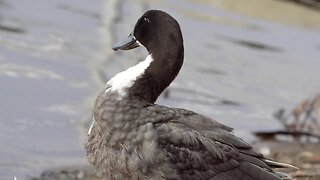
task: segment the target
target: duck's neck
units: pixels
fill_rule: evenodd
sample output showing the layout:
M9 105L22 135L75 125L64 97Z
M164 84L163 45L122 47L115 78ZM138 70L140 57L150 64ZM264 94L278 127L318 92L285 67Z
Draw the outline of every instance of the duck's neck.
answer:
M158 45L154 52L148 48L149 54L145 60L134 66L124 71L119 73L110 80L108 82L106 86L106 93L110 91L115 92L119 100L123 99L136 100L145 102L150 103L154 103L158 97L163 91L166 87L167 88L177 75L183 63L184 52L183 43L170 44L172 46L165 46ZM168 48L170 47L176 47L174 48Z
M149 65L145 70L140 77L139 76L128 90L128 98L150 103L154 103L158 97L170 84L175 78L179 72L183 63L184 52L183 45L179 47L171 49L168 47L160 48L155 51L149 51L150 55L149 55L152 60ZM162 52L158 50L163 48Z

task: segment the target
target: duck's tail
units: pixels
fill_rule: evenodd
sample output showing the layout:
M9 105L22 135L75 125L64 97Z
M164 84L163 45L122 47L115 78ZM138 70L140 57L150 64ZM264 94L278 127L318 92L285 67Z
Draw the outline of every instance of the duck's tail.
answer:
M274 160L265 159L264 162L269 166L272 168L287 168L296 170L300 169L297 167L289 164L273 161ZM280 172L275 172L276 175L282 180L291 180L292 178L287 174Z
M289 164L273 161L274 160L265 159L264 162L269 166L273 168L288 168L298 170L299 168L295 166Z

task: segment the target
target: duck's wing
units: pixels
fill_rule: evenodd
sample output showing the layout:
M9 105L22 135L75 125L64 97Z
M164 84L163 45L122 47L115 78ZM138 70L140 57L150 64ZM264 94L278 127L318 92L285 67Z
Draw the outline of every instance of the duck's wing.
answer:
M168 109L165 111L167 115L172 113L176 115L168 115L173 118L164 118L154 123L157 133L157 140L158 144L165 152L171 168L175 169L178 174L179 178L184 180L191 179L198 180L196 179L227 180L244 179L249 180L253 179L268 180L277 180L282 179L273 172L271 168L264 160L262 155L253 151L251 146L239 138L232 134L232 129L208 118L186 110L180 109Z

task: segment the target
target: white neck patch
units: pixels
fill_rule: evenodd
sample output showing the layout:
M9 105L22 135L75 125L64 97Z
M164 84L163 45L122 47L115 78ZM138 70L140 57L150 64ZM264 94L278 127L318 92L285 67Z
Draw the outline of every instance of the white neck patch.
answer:
M106 87L105 93L109 92L109 91L113 92L117 92L119 94L119 98L125 97L127 95L127 91L141 75L143 75L145 71L149 66L153 60L152 56L153 55L149 54L144 61L143 61L132 67L131 67L124 71L119 73L112 78L107 82Z

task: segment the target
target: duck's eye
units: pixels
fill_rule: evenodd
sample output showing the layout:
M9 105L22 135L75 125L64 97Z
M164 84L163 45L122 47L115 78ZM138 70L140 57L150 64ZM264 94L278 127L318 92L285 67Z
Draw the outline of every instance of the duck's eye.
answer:
M144 17L144 21L148 22L149 24L150 20L146 17Z

